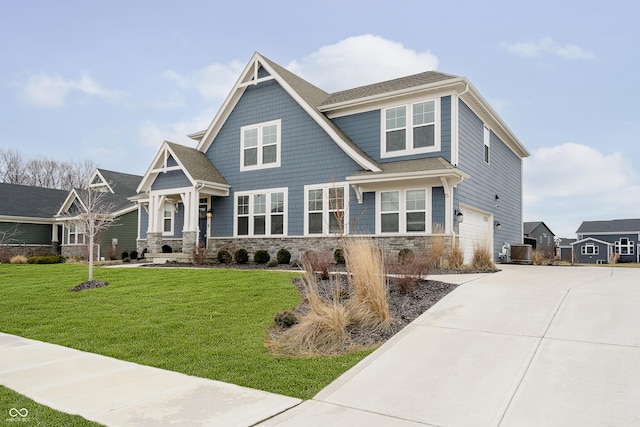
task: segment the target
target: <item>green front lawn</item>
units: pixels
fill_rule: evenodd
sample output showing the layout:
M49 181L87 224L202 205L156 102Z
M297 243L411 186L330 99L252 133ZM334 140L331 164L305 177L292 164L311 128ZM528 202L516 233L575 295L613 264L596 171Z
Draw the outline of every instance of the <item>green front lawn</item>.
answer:
M363 352L344 356L303 359L276 358L266 352L263 344L266 331L276 313L296 306L301 299L290 280L296 274L258 270L144 268L126 269L96 268L94 278L111 283L107 287L71 293L67 290L86 280L87 267L83 265L62 264L58 265L0 265L0 331L143 364L300 398L307 400L370 352Z

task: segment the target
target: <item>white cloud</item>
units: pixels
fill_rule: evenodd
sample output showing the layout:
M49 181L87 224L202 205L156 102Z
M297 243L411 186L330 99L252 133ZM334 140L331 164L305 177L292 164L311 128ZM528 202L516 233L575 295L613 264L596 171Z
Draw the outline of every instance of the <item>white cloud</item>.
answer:
M563 44L556 42L552 37L546 37L533 42L522 42L512 43L504 42L502 45L509 51L523 57L539 57L547 54L571 60L584 59L595 59L594 53L589 50L584 49L574 44L569 43Z
M64 106L69 95L73 90L90 96L114 100L123 98L126 95L121 91L109 90L103 87L88 76L84 75L78 80L67 79L57 75L48 75L41 73L30 77L21 90L21 97L24 102L30 105L41 107L51 107L55 108Z
M233 86L237 80L245 65L235 60L227 64L221 64L215 63L185 75L182 75L173 70L169 70L164 73L165 77L176 82L181 88L191 88L196 90L206 99L211 99L220 100L226 98Z
M590 220L640 217L640 186L639 175L630 159L620 152L605 154L592 147L574 143L567 143L552 147L544 147L533 151L531 156L524 161L524 211L525 221L542 220L557 234L570 238L583 220Z
M160 146L162 142L166 140L195 148L196 142L186 136L205 129L208 127L215 113L214 111L206 111L193 119L189 120L178 121L171 123L162 124L152 121L146 121L141 124L138 129L138 140L141 145L157 150Z
M428 51L419 52L406 48L400 43L390 41L378 36L370 35L361 35L342 40L335 44L325 46L305 57L300 61L293 60L285 67L326 91L334 91L346 89L408 75L436 69L439 61L437 57Z

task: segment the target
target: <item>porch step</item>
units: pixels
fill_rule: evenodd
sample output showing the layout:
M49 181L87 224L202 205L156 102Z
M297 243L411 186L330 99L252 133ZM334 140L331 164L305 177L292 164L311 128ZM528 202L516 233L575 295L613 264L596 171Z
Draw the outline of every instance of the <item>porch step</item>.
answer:
M183 262L190 263L194 261L194 255L190 254L180 253L146 253L144 257L155 264L164 264L168 262Z

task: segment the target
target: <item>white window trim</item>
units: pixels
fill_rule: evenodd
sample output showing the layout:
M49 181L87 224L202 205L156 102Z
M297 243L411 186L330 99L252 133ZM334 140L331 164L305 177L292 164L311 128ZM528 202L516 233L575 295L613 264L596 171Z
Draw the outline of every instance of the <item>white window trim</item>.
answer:
M381 143L380 148L381 158L387 158L411 155L435 152L441 151L441 129L440 131L441 113L440 98L433 98L431 99L415 100L406 104L393 105L386 107L381 110ZM434 146L415 149L412 147L413 141L413 105L430 101L434 101ZM386 152L386 111L395 108L405 106L407 120L405 128L406 130L406 149L402 150Z
M67 228L68 229L67 238L67 243L70 245L84 245L85 237L84 232L80 229L83 227L78 227L78 226L74 224L70 224ZM78 236L83 236L82 243L78 243ZM71 244L71 236L74 235L75 237L75 242ZM72 226L74 230L73 232L72 230Z
M586 244L582 246L581 251L582 255L599 255L599 246L594 244L595 243L586 243ZM588 248L592 248L592 252L590 254L587 250Z
M338 236L341 234L330 232L329 226L330 222L329 197L329 190L335 188L343 188L344 193L343 230L344 235L348 235L350 231L349 211L350 201L349 184L346 182L339 182L341 183L336 183L313 185L308 185L304 186L304 235L307 236ZM323 206L322 215L323 229L322 233L309 233L309 199L308 194L310 190L323 190Z
M162 236L173 236L175 228L175 212L176 210L174 202L166 202L163 204L162 217L162 231L163 229ZM165 231L164 228L165 220L168 219L165 215L167 206L169 206L170 218L170 225L171 223L170 231Z
M281 119L254 124L241 127L240 134L240 171L248 171L281 167ZM262 159L263 152L262 133L263 128L272 125L277 125L276 159L276 162L272 163L263 164ZM244 141L245 130L258 129L257 160L257 164L255 165L245 166L244 161L245 154Z
M244 238L265 237L284 237L288 236L288 187L276 188L238 192L234 193L234 218L233 216L234 237ZM271 234L271 214L270 209L272 193L284 193L283 220L283 234ZM260 194L267 194L265 214L265 234L254 235L254 205L253 200L254 196ZM238 198L244 196L249 196L249 214L248 235L243 235L238 234Z
M397 235L423 235L432 233L432 194L433 192L432 187L409 187L401 189L397 188L392 188L376 191L376 223L375 227L376 231L376 235L392 236ZM407 212L406 205L406 192L412 190L425 190L425 232L406 232L406 216ZM381 193L396 191L400 192L399 209L399 232L382 232L382 218Z
M483 152L482 154L484 163L488 165L490 164L491 155L490 142L490 136L491 132L488 126L484 125L483 134L483 139L484 143L483 148Z
M626 238L621 238L617 241L615 242L614 251L616 253L622 255L634 255L635 243L629 239L629 238L624 237ZM622 248L626 248L627 253L622 253ZM626 239L626 243L623 244L621 240Z

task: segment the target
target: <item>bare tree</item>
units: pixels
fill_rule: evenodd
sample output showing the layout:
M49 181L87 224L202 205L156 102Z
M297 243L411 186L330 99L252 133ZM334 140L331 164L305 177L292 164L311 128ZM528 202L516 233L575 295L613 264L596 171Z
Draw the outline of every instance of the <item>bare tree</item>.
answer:
M107 193L94 190L90 186L82 190L76 190L77 198L73 205L63 217L65 225L83 233L85 239L84 243L88 245L89 281L93 281L94 248L97 235L112 226L118 219L113 217L114 205L106 200Z
M0 182L8 183L69 190L76 188L84 188L89 178L98 166L92 161L86 160L78 162L66 161L62 162L39 156L28 159L17 150L0 148Z

